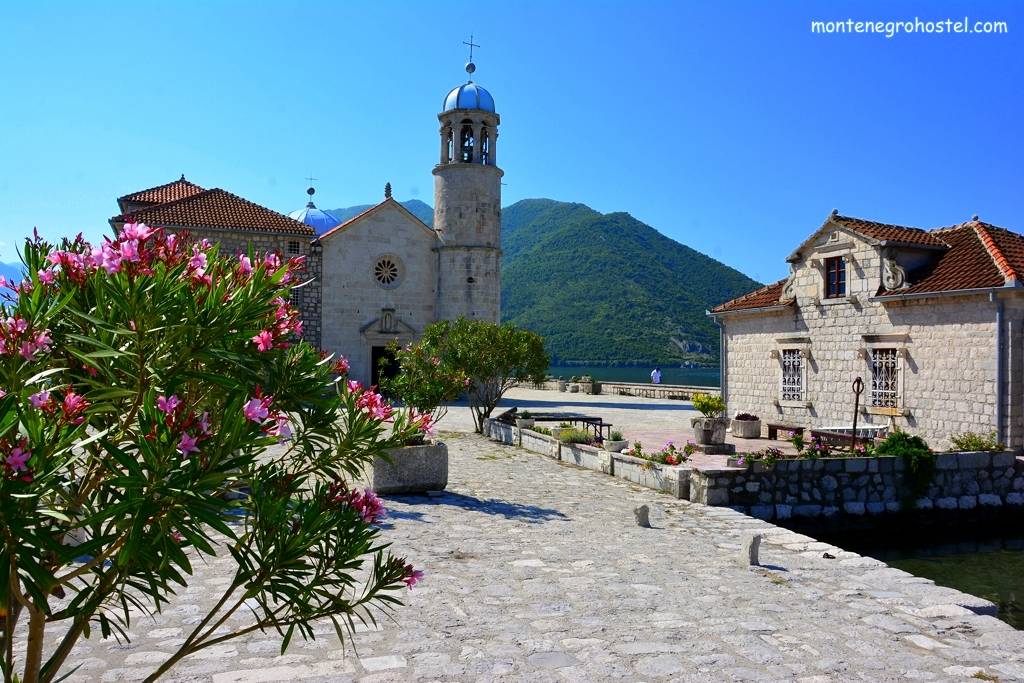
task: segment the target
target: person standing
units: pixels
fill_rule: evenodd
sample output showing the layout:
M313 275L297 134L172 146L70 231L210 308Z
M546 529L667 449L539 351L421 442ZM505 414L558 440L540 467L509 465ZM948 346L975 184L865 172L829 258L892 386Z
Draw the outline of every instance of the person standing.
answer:
M651 382L654 384L660 384L661 380L662 374L659 367L655 367L651 374Z

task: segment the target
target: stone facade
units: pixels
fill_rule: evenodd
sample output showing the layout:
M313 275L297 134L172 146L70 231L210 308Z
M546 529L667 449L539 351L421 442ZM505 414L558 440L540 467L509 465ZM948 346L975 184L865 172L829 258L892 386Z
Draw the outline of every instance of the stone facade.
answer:
M1021 350L1024 346L1024 297L1019 289L1008 287L979 292L904 299L877 297L890 257L908 271L920 265L921 250L888 250L854 232L839 228L819 231L792 261L792 275L784 288L792 303L715 314L723 330L723 364L722 383L730 414L749 411L763 420L812 428L850 427L854 412L853 380L860 376L865 381L858 419L860 425L890 425L924 437L933 448L949 448L951 434L971 431L986 434L997 430L1007 444L1018 449L1024 442ZM897 396L895 407L872 406L872 356L877 349L891 349L895 355ZM837 255L845 257L846 296L829 299L824 294L826 260ZM783 371L799 354L802 391L798 398L783 396ZM1003 424L997 424L997 366L1003 371ZM997 309L1002 308L1004 348L997 350Z

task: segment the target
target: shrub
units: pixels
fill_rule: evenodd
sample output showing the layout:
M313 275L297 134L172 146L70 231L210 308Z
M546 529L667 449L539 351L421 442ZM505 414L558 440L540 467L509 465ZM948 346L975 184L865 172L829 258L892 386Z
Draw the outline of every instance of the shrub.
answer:
M551 436L552 433L550 429L536 424L530 430L545 435Z
M906 477L911 497L916 499L925 492L933 477L935 466L935 457L921 437L898 430L891 433L880 443L875 448L875 455L901 456L905 464Z
M718 418L725 414L726 407L725 403L720 395L716 395L700 393L695 393L692 398L692 403L695 409L702 413L707 418Z
M803 449L798 454L809 459L816 459L822 457L828 457L831 453L831 446L826 442L817 436L813 436L810 443Z
M590 445L594 443L595 439L590 433L584 430L576 428L571 428L561 432L559 439L563 444L585 444Z
M518 414L518 418L521 419L531 419L533 418L532 414L528 411L525 410Z
M756 415L751 414L747 413L738 413L734 418L735 420L744 421L755 421L759 419Z
M127 638L133 613L165 609L192 574L194 562L227 555L234 564L230 580L151 678L156 678L188 655L256 629L281 633L283 652L295 634L312 639L314 621L331 619L340 636L358 621L375 619L371 608L399 605L393 592L421 577L403 559L386 553L375 524L384 510L372 491L357 491L349 483L368 462L418 429L374 392L336 377L348 368L295 339L302 329L297 311L286 302L302 261L283 262L275 253L225 257L207 243L191 244L162 230L132 224L95 249L80 237L55 248L37 239L24 247L28 277L0 304L0 535L0 660L5 680L50 681L58 679L79 638L92 632ZM251 625L228 620L244 607Z
M967 432L960 434L953 434L950 439L954 446L955 450L962 451L1001 451L1005 450L1005 445L997 441L996 434L993 430L986 436L971 432Z
M447 405L463 393L470 382L466 373L444 361L429 348L420 343L399 347L395 344L390 345L399 369L395 376L381 380L381 388L412 408L423 429L413 437L412 441L422 441L432 426L447 414Z
M617 430L610 431L609 440L614 441L624 441L624 436L622 432Z
M751 462L761 462L767 467L772 467L779 459L785 459L785 455L780 449L773 447L767 447L764 449L753 452L738 458L738 465L743 466Z

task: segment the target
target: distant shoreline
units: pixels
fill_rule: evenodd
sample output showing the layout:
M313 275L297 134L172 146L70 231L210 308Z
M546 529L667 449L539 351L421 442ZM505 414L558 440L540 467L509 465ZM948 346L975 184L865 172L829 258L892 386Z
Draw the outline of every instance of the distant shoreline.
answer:
M548 367L548 376L561 377L567 380L574 376L588 375L599 381L642 383L650 382L650 374L654 367L659 367L662 373L662 383L716 388L720 386L720 376L718 367L681 368L662 365L650 364L646 365L618 366L586 365L561 365Z

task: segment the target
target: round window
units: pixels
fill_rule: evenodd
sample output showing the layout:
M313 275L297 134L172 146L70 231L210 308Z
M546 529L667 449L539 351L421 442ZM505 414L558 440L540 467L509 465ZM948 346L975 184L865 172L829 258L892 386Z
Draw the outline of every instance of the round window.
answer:
M389 256L385 256L378 259L374 267L373 273L375 278L380 285L384 287L392 287L397 286L400 276L401 271L399 262L395 257Z

